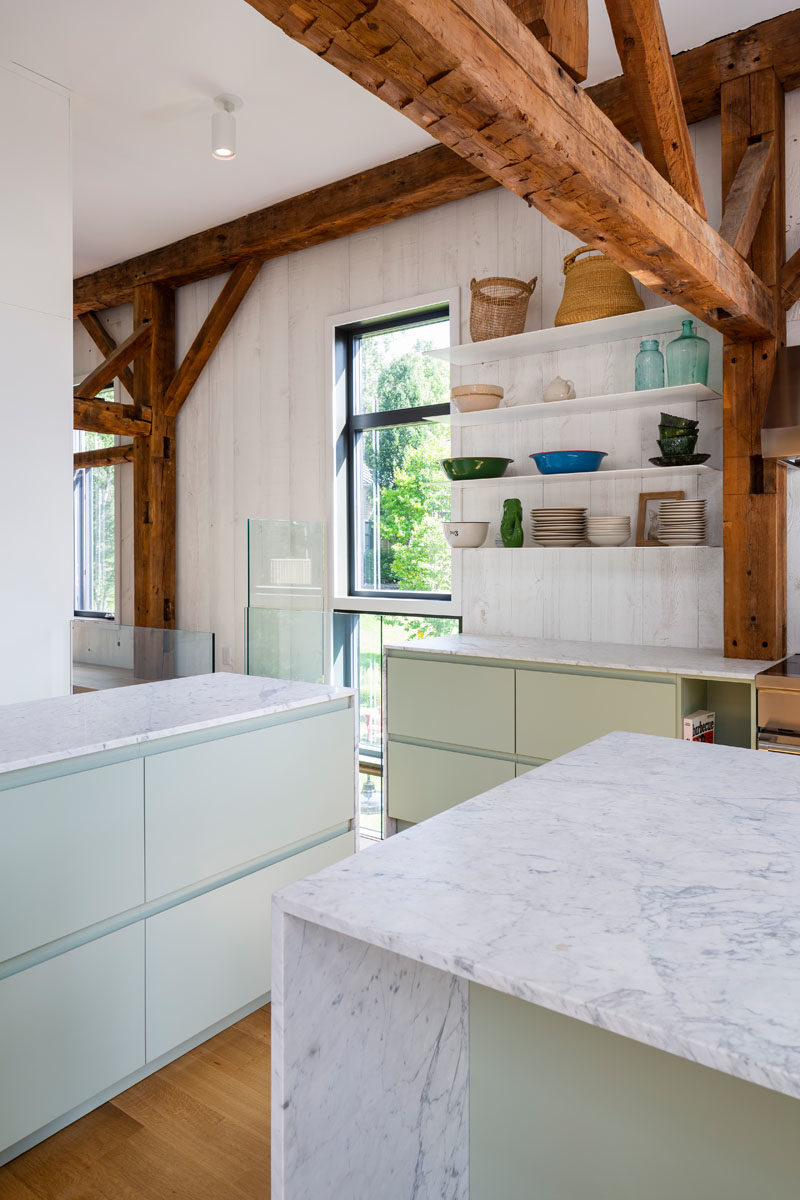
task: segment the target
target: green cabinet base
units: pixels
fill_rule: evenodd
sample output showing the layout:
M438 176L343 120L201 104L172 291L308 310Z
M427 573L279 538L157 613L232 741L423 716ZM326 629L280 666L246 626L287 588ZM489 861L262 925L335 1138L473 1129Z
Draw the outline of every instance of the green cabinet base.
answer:
M796 1200L800 1176L799 1101L488 988L469 984L470 1200L621 1200L749 1200L762 1196L774 1200Z

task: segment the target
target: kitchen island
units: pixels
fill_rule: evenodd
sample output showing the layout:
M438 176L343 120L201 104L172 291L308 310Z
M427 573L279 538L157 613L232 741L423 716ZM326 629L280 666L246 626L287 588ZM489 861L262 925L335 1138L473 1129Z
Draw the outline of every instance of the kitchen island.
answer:
M259 1006L269 998L269 908L273 891L354 852L355 731L354 694L344 689L222 673L0 707L0 1163L12 1157Z
M366 1200L377 1195L458 1200L676 1200L795 1199L800 1177L800 973L800 759L633 734L613 733L280 892L273 904L273 1200Z

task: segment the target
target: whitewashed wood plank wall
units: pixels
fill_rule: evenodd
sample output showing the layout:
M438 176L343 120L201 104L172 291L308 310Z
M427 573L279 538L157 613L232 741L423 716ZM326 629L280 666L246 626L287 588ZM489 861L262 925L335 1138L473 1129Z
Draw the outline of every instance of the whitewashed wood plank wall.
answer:
M469 279L494 274L540 278L528 314L528 328L551 326L563 291L562 259L578 242L506 191L497 190L266 264L178 418L178 623L182 629L214 630L218 648L231 647L233 670L244 670L244 611L247 600L246 522L248 518L330 520L332 486L326 447L329 398L325 386L324 327L327 316L460 285L463 341L468 339ZM464 500L464 516L494 520L486 550L462 553L464 630L655 644L721 646L722 635L721 484L671 476L669 486L709 497L711 548L669 550L627 548L505 552L492 547L502 497L515 492L472 493ZM609 449L618 465L643 464L656 452L657 409L611 415L511 423L495 430L462 430L462 449L499 450L514 457L517 474L528 467L527 454L539 448ZM469 379L498 379L512 402L538 400L542 384L558 373L575 380L579 394L624 390L632 385L636 341L579 352L545 355L470 371ZM589 503L593 512L635 513L640 481L547 489L547 503ZM787 250L800 245L800 91L787 96ZM691 127L711 221L720 219L719 120ZM178 353L184 353L225 281L219 277L180 290L178 302ZM800 649L800 492L794 479L790 489L790 649ZM121 617L131 619L131 466L118 468L122 483ZM702 447L720 461L719 405L700 406ZM89 370L100 357L76 322L75 373ZM110 329L119 338L131 328L130 308L104 315ZM543 499L544 489L529 485L520 493L525 510ZM790 314L790 342L800 342L800 304ZM658 298L642 291L648 307L662 303Z

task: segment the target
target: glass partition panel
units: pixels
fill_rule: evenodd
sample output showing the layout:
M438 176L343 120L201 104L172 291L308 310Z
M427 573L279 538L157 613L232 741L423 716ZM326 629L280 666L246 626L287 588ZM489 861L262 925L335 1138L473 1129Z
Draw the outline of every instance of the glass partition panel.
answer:
M324 527L322 522L263 520L250 519L248 523L248 584L249 606L263 608L321 610L323 606L324 560Z
M133 684L213 673L215 669L214 648L214 635L209 633L127 626L104 620L77 619L72 622L73 690L87 691L126 686Z

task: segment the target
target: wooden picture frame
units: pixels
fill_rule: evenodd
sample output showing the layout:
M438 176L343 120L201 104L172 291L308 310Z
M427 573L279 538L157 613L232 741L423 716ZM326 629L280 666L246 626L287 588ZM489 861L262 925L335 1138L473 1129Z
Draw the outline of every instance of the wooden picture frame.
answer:
M636 547L658 547L664 545L659 540L646 539L645 535L647 518L647 507L648 503L655 500L672 499L680 500L685 499L685 491L681 490L668 491L641 493L639 497L638 507L636 537Z

